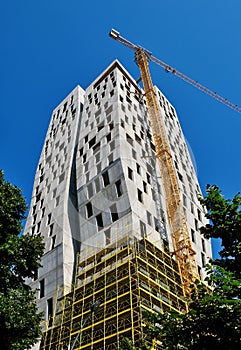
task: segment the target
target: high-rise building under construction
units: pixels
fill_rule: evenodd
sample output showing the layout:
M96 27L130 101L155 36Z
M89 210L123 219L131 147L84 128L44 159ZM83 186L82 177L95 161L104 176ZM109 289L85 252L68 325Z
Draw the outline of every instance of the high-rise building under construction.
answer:
M161 312L170 309L184 311L182 279L175 256L171 229L167 212L163 178L157 158L144 95L142 89L118 61L114 61L85 91L78 85L53 112L36 173L30 210L24 231L43 235L45 243L45 251L40 268L34 280L28 281L33 288L38 288L37 302L40 310L44 312L46 322L43 328L45 332L42 341L35 347L43 349L117 349L122 337L127 336L134 341L141 337L143 323L142 310ZM204 276L203 268L211 255L211 243L199 234L198 228L206 223L203 210L198 199L200 189L189 151L174 108L159 89L155 88L165 128L183 207L200 276Z

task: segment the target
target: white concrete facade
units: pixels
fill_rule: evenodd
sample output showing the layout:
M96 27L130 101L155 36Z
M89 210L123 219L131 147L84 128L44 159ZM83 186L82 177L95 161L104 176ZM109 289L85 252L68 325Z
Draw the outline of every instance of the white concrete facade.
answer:
M37 299L40 310L44 311L47 319L59 285L66 293L71 287L74 277L76 253L96 250L108 246L128 234L138 238L146 236L161 247L168 246L172 249L172 241L166 213L165 198L159 166L156 160L155 151L143 92L135 81L118 61L114 61L85 91L78 86L73 90L53 112L37 170L33 190L33 196L25 231L43 235L46 246L42 262L43 267L38 271L35 281L29 281L33 287L41 288ZM204 265L211 256L211 241L202 238L197 228L206 223L203 210L198 201L200 190L197 178L187 146L174 108L158 88L156 88L162 115L164 119L171 151L191 237L196 254L199 269L202 275Z

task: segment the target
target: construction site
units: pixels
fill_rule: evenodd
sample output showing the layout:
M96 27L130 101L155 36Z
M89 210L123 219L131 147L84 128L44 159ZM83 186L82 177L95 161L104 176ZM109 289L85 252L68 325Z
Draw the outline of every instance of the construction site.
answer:
M170 310L185 314L192 284L196 279L204 281L206 262L212 257L210 240L203 238L198 229L207 223L204 210L199 203L201 192L190 154L175 109L158 88L152 82L149 65L151 61L229 107L239 112L239 108L153 56L149 51L132 43L121 36L116 30L111 30L110 37L134 51L136 63L140 71L140 78L136 81L116 59L86 90L78 86L54 109L36 174L30 212L25 230L34 234L41 232L46 244L46 249L37 278L29 283L33 288L39 288L37 299L39 310L44 313L43 336L34 349L46 350L119 349L123 338L127 338L134 344L145 338L145 314L150 313L163 313ZM161 349L161 343L153 340L152 349Z
M48 320L51 324L42 340L40 349L68 349L70 345L76 349L118 349L122 338L126 337L134 343L144 337L143 331L144 321L142 317L143 312L164 312L172 309L178 312L185 312L186 306L183 297L183 291L177 263L171 258L170 254L159 249L152 243L146 239L138 240L133 237L127 237L124 241L116 242L116 246L93 253L93 255L86 258L80 254L77 266L76 281L73 291L63 296L59 290L54 319Z

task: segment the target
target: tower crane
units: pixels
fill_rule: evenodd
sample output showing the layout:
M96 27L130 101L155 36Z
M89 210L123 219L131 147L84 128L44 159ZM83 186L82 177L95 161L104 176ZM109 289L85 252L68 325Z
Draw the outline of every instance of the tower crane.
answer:
M167 64L159 59L153 56L151 52L139 46L132 43L126 39L120 36L120 33L113 29L112 29L110 33L109 32L110 37L114 39L136 52L137 50L142 49L147 57L148 57L148 60L153 62L162 67L166 72L170 72L178 77L184 81L190 84L223 104L239 113L241 113L241 108L237 105L229 101L225 98L221 96L194 80L180 72L176 69Z
M195 280L200 278L197 267L195 252L192 246L185 215L181 200L181 196L177 178L166 133L164 122L161 116L161 111L152 81L149 69L149 61L156 63L168 72L170 72L221 102L240 113L241 109L237 106L191 79L165 63L156 58L146 49L134 44L122 37L118 31L112 29L109 35L112 38L123 44L135 52L135 60L139 68L144 89L153 137L156 150L156 155L159 162L165 195L167 211L173 243L174 253L179 264L182 284L185 296L189 296L190 292L190 286Z

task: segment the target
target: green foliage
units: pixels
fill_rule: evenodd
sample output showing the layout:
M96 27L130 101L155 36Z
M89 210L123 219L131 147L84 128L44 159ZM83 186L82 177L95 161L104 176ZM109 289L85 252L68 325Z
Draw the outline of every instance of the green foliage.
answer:
M189 304L189 311L185 314L180 314L173 312L161 314L148 315L146 328L147 338L154 339L158 339L161 343L164 349L177 350L175 349L202 350L207 350L216 349L225 350L238 349L241 343L241 300L235 297L240 286L241 281L237 281L231 273L220 267L211 272L207 280L210 285L216 285L211 293L207 293L207 287L198 281L192 293L192 298Z
M44 247L41 236L20 235L22 228L22 221L25 217L25 212L27 208L24 198L20 189L4 180L4 176L3 171L0 171L0 329L1 349L6 350L14 350L27 348L35 343L40 334L40 325L41 315L37 313L37 310L35 302L34 293L25 283L25 279L34 277L35 271L40 265L40 260L43 253Z
M152 349L152 345L151 347L146 340L140 339L137 341L135 345L132 342L132 341L125 337L121 339L120 346L120 350L150 350ZM151 342L152 344L152 341Z
M146 314L145 338L146 344L150 343L153 339L157 340L159 344L159 348L171 350L183 349L184 350L232 350L239 349L241 345L241 214L240 210L241 198L238 193L232 200L225 200L217 186L213 186L207 185L207 196L200 199L201 204L208 210L206 216L211 222L201 229L201 233L207 238L217 238L221 240L222 245L222 249L219 253L221 258L211 262L211 266L206 267L207 272L206 285L198 281L192 288L192 293L189 302L189 310L186 314L181 314L174 312L166 312L162 314ZM135 349L141 349L138 345ZM125 349L133 349L126 347Z
M207 185L206 191L208 196L199 199L201 203L207 210L206 216L210 221L210 223L200 229L205 238L220 238L223 249L219 252L221 259L216 259L212 264L223 267L234 273L237 279L241 279L241 209L240 211L241 198L240 194L235 195L233 199L224 199L220 189L215 185L211 186Z

